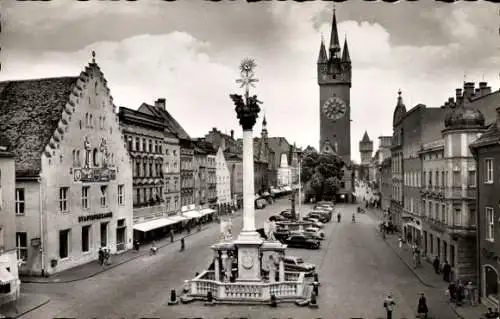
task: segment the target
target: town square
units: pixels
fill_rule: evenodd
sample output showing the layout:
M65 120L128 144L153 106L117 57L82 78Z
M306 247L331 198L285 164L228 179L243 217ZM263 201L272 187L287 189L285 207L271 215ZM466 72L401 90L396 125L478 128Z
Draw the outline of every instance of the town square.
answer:
M499 10L493 3L441 3L301 2L124 1L26 2L9 0L2 4L0 100L0 318L381 318L470 319L499 317L500 202L497 163L500 159L500 60L498 56Z

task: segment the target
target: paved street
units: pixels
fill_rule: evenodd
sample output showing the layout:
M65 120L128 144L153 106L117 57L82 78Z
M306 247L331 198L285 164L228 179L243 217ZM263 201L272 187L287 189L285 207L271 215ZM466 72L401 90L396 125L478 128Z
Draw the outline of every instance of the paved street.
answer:
M72 317L79 318L124 318L151 317L172 318L193 317L212 318L235 317L262 318L376 318L383 317L382 303L386 293L392 292L397 303L395 318L414 318L418 293L422 291L436 299L428 301L432 312L437 308L444 308L438 319L456 318L443 302L442 292L438 295L435 289L424 287L394 252L381 238L375 227L376 220L368 215L357 215L357 223L351 224L351 215L356 206L340 206L343 213L343 222L339 224L333 221L324 228L327 238L319 251L289 249L288 255L301 255L309 262L317 264L320 270L321 287L319 299L320 309L299 308L293 305L280 305L275 309L264 306L226 306L206 307L201 303L187 305L167 306L170 289L179 289L185 279L192 278L195 272L200 271L211 261L212 255L208 247L219 235L217 225L193 236L186 241L187 251L183 253L178 252L178 245L166 246L155 256L145 256L131 261L89 279L67 284L24 284L23 289L28 292L50 294L51 302L38 310L23 317L28 318ZM289 200L285 198L265 209L257 211L257 222L260 226L268 216L289 207ZM235 233L239 232L242 217L236 217Z

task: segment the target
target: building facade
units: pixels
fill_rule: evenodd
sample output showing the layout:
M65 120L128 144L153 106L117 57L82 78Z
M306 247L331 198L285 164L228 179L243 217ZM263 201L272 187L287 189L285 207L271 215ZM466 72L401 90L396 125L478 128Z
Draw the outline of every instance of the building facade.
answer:
M498 142L500 135L500 108L496 108L498 113L496 120L480 138L470 145L471 150L476 160L478 177L477 180L477 230L476 234L477 248L476 246L478 276L479 290L482 303L494 309L498 307L500 298L498 289L500 277L499 276L500 268L498 261L500 258L500 227L498 222L500 214L498 203L498 195L500 192L499 174L498 163L500 163L500 146Z
M29 243L21 241L24 239L17 236L16 229L15 200L15 158L13 153L9 152L10 143L0 135L0 234L0 271L1 275L0 288L0 305L18 299L20 295L20 290L21 284L18 274L18 260L24 260L24 250L17 250L17 246L27 247Z
M166 158L164 144L164 130L166 129L163 123L152 116L147 114L123 107L120 107L118 116L120 121L120 126L124 135L128 151L132 161L133 187L133 219L135 224L162 217L166 211L164 192L166 184L166 177L164 173ZM141 234L134 232L134 238L140 238ZM156 231L152 229L149 231Z
M380 202L381 207L384 211L388 211L390 209L390 205L392 196L392 174L391 157L384 159L380 165L380 196L381 204Z
M158 98L153 105L143 103L138 109L138 111L149 114L157 118L161 118L168 131L165 136L167 144L175 144L169 148L171 152L169 156L171 165L174 165L173 171L175 171L175 165L178 164L179 176L180 191L179 195L177 191L170 193L173 198L174 211L180 212L180 207L175 209L175 200L177 196L180 196L180 205L183 206L194 204L194 183L193 168L194 146L190 137L183 128L167 110L165 98ZM170 182L175 184L175 173L172 174ZM178 149L175 145L178 139Z
M16 141L12 150L16 157L16 187L15 194L16 236L19 250L23 251L20 273L36 275L53 274L97 259L98 247L107 247L113 254L124 251L132 247L132 227L133 221L132 190L133 184L131 162L107 85L99 66L93 60L78 77L53 78L4 82L0 100L0 129L8 139Z
M392 183L392 190L391 203L389 213L389 217L395 225L401 229L402 225L402 215L404 198L403 191L403 174L404 170L403 159L403 121L406 114L406 108L401 95L401 90L398 93L398 98L395 110L393 116L393 132L391 148Z
M167 216L176 216L180 214L181 210L181 187L182 183L181 174L181 150L178 138L175 133L166 128L164 131L164 148L165 152L163 172L165 179L164 195L165 203L165 209Z
M227 205L231 204L231 183L230 179L231 177L228 165L225 159L223 149L225 148L224 145L220 145L216 155L216 176L217 184L216 182L217 198L217 203L220 205Z

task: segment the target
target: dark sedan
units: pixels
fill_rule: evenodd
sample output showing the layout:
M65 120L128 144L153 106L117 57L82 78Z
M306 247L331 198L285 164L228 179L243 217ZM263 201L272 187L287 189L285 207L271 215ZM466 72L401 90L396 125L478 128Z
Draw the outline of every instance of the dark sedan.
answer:
M297 234L293 234L283 241L284 243L288 245L288 247L314 249L319 249L320 247L320 242L321 241L312 239L306 236Z

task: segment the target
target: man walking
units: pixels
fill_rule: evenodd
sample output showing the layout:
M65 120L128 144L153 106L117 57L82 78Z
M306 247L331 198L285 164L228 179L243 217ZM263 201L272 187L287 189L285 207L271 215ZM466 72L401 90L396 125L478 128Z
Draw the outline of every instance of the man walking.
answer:
M392 319L392 313L394 309L395 304L396 304L393 299L391 294L388 294L384 301L384 307L386 310L386 319Z
M448 261L445 260L443 267L443 277L444 281L449 282L450 282L450 279L451 267L448 262Z
M440 262L438 256L436 255L433 262L433 266L436 274L440 274L439 273Z
M426 299L423 292L422 294L421 292L418 302L417 312L421 319L423 319L427 318L428 310L427 304L426 303Z

